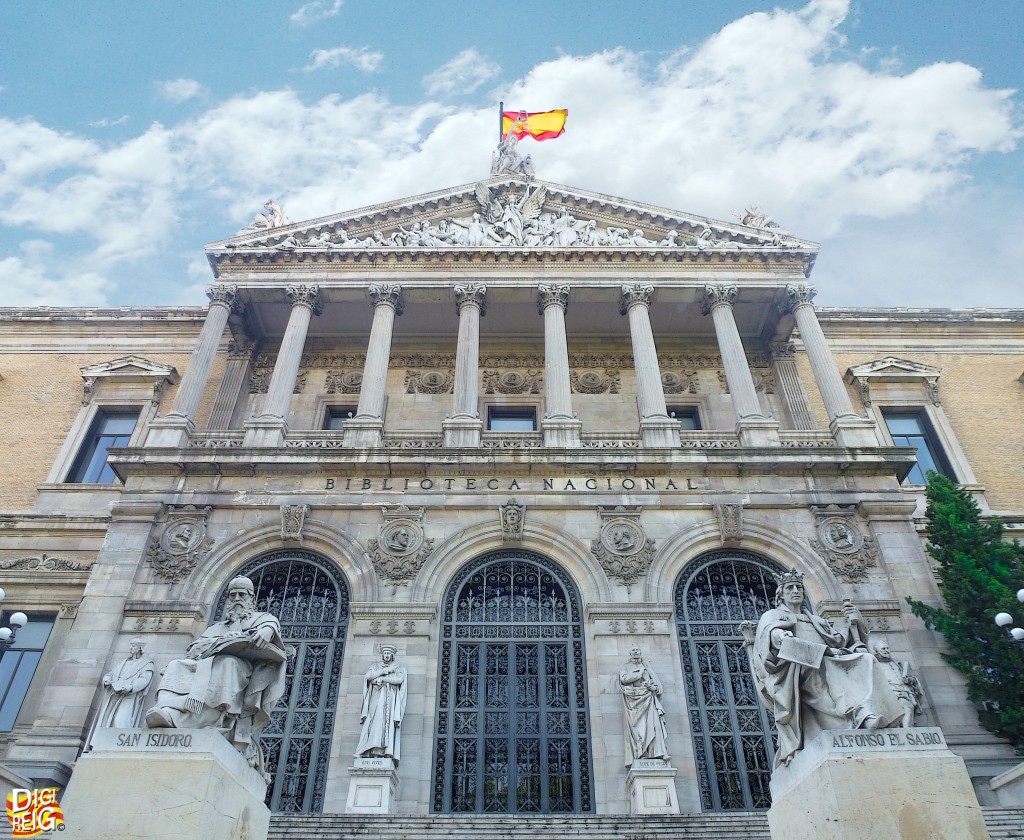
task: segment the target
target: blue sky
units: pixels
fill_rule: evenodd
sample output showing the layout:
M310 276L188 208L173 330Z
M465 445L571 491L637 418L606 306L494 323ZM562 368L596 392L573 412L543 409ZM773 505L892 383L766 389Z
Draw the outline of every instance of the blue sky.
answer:
M568 107L567 135L530 148L541 178L722 219L748 203L761 206L796 235L822 242L814 278L822 305L947 306L1024 306L1024 156L1021 152L1024 3L1014 0L924 3L890 0L599 2L370 3L365 0L215 2L61 2L0 4L0 306L204 304L202 289L211 277L201 247L236 232L273 195L295 221L471 181L486 175L496 136L496 102L532 110Z

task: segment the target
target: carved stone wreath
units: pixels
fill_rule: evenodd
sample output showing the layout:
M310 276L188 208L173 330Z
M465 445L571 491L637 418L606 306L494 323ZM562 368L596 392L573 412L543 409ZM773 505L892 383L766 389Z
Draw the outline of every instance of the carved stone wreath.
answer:
M812 507L817 520L818 539L809 540L810 545L828 564L835 575L844 582L863 582L868 580L868 569L877 565L878 551L873 537L862 535L852 522L855 516L855 508L830 505L825 508Z
M524 372L517 370L500 371L496 370L483 370L484 393L491 394L497 393L504 394L540 394L543 374L541 370L528 370Z
M412 516L417 512L409 510L410 516L406 518L390 518L380 530L378 539L369 539L368 544L369 550L368 557L381 579L397 587L405 584L417 575L425 561L433 551L434 538L426 538L420 524Z
M662 382L665 393L670 394L680 394L684 393L697 394L699 389L698 376L696 371L681 371L663 371L662 376Z
M326 378L326 394L333 394L340 393L345 394L356 394L360 392L363 376L361 371L352 370L350 371L328 371Z
M619 393L620 379L620 371L613 369L605 369L604 371L596 370L570 371L570 385L573 392L586 394Z
M454 370L434 370L420 371L408 370L405 377L406 393L411 394L419 393L432 394L452 393L454 384Z
M655 545L654 540L648 538L635 518L639 515L638 511L629 518L610 518L605 520L597 540L592 541L591 552L601 567L609 576L617 579L627 587L646 576L653 560Z
M171 583L177 583L189 576L214 543L207 533L206 518L212 508L199 509L189 505L185 509L170 511L168 521L151 540L146 553L158 579Z

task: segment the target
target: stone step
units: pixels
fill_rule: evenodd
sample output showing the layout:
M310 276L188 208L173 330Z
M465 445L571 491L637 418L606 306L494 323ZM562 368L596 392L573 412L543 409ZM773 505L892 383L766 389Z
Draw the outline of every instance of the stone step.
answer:
M985 807L983 811L991 840L1024 840L1024 808L1007 808Z

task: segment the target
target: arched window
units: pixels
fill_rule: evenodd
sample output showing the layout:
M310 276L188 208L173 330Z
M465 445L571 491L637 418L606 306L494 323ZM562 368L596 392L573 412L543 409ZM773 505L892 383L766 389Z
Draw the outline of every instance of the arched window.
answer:
M283 550L264 555L248 563L237 573L254 581L257 609L278 616L285 644L296 648L296 655L288 664L285 692L261 737L267 771L273 777L267 793L267 804L274 812L313 813L322 812L332 732L336 711L349 608L349 592L342 573L330 560L307 551ZM221 616L227 587L218 600L215 617Z
M446 592L443 605L432 810L438 812L517 813L592 812L592 778L581 611L574 585L562 569L538 555L520 550L500 550L481 557L458 573Z
M771 805L769 785L775 748L773 720L761 703L752 678L739 624L748 620L756 622L761 614L772 605L775 589L774 574L783 570L778 564L746 551L718 550L694 559L681 573L675 591L675 609L690 725L693 739L703 809L711 811L765 809Z

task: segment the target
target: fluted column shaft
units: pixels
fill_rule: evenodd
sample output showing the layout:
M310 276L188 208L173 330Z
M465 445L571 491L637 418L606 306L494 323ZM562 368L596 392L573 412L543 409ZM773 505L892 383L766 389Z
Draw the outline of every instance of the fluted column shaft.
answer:
M287 418L310 322L314 314L320 314L322 307L319 294L319 287L315 285L295 285L286 287L286 294L292 305L290 315L273 370L261 413L262 417Z
M569 290L569 285L559 286L541 284L539 288L539 309L544 318L545 378L546 413L549 418L572 418L570 375L565 319Z
M394 320L403 310L401 287L397 285L382 285L374 284L369 286L369 293L374 309L356 417L358 419L382 419L386 393L386 383L390 357Z
M233 285L216 284L208 287L206 292L211 302L201 331L175 397L174 405L169 414L193 420L206 387L219 344L236 298L237 287Z
M788 308L793 314L807 353L814 377L828 415L830 422L838 418L856 416L849 396L820 325L812 302L817 290L813 286L797 285L786 287L789 298Z
M637 384L641 418L656 417L667 417L667 409L657 352L650 320L649 309L654 290L653 286L622 285L620 313L627 315L629 322Z
M454 286L459 322L453 393L453 415L457 417L462 416L476 417L479 395L479 343L480 319L485 314L486 298L486 287L482 284L462 284Z
M736 286L710 286L705 287L704 314L710 313L712 317L726 378L733 401L734 409L738 420L748 417L763 417L750 369L735 320L732 307L738 291Z

